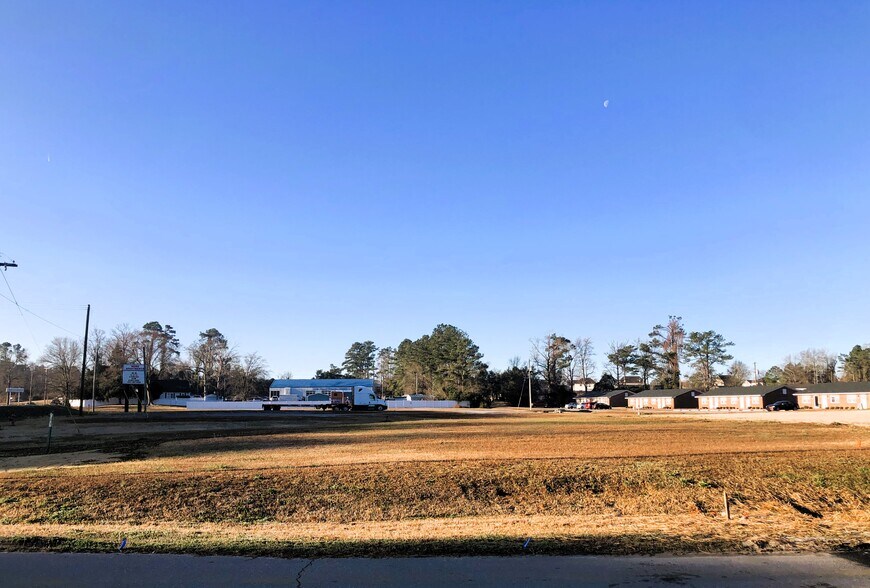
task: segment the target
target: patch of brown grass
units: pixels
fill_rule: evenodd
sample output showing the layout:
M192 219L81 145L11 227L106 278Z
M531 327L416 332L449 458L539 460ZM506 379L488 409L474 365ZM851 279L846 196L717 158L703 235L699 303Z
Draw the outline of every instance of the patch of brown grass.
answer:
M618 552L738 546L776 543L790 549L868 541L870 492L870 451L870 431L853 427L663 420L617 415L538 415L506 418L359 423L340 429L166 442L150 450L144 458L118 463L0 473L0 536L19 546L29 538L44 546L51 536L68 546L75 529L90 532L97 542L119 529L139 529L144 546L209 546L219 551L245 545L281 542L273 533L282 530L288 540L324 547L326 541L342 545L346 555L365 545L405 544L423 545L432 540L497 552L524 535L543 538L569 551L607 543ZM722 492L729 493L734 521L722 521Z

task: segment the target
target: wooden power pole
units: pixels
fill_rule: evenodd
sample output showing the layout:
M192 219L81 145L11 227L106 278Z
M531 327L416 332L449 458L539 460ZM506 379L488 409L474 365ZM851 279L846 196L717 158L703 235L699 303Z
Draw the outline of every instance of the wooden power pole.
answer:
M89 325L90 303L87 306L85 334L84 334L83 357L80 384L80 400L79 415L83 416L84 412L83 407L84 403L85 379L85 375L87 360L87 353L88 337Z

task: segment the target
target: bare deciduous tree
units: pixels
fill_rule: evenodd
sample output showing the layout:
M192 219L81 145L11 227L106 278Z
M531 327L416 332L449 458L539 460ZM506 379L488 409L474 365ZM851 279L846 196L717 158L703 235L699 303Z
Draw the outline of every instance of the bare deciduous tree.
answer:
M268 367L266 362L256 351L243 356L240 367L243 378L243 399L246 400L250 397L250 393L256 380L266 377Z
M583 382L584 391L589 391L587 382L594 379L595 371L597 367L594 357L594 347L591 338L579 338L574 341L574 354L577 364L578 373Z
M81 361L82 350L78 341L67 337L55 337L46 348L40 360L49 366L49 380L55 392L61 392L68 401L71 396L74 384L79 375L79 365Z
M728 386L742 386L743 382L751 378L750 368L743 362L735 359L728 368Z
M654 350L659 361L658 372L658 380L667 387L676 389L680 387L680 363L684 340L686 334L682 322L682 317L671 315L666 325L656 325L650 333L650 346Z

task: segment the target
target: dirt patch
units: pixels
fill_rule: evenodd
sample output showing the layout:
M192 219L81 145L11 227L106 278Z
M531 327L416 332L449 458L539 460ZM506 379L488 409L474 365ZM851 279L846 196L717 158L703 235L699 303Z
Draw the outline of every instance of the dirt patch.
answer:
M111 420L90 423L102 443L116 446L109 454L85 451L24 458L13 454L0 464L0 544L11 548L106 549L123 533L144 550L199 553L387 555L397 550L420 555L443 553L510 553L530 536L541 553L658 553L664 551L803 551L860 545L870 540L870 429L797 423L715 421L660 418L608 410L614 414L444 414L407 418L391 415L362 415L347 419L313 419L288 415L197 420L148 423ZM127 425L148 428L148 437L116 433ZM724 491L728 495L732 520L722 517ZM116 461L124 457L119 463L87 463L94 458Z
M731 421L770 422L789 424L819 424L835 426L848 425L870 427L870 410L838 410L834 409L822 410L805 409L794 411L781 411L771 412L763 410L703 410L651 411L641 412L641 415L651 418L671 418L675 417L691 419L701 419L713 421Z
M733 517L764 510L784 519L802 516L793 505L799 500L803 509L824 515L867 508L870 485L870 454L859 452L804 452L797 460L794 455L723 456L714 458L661 458L645 460L505 460L485 462L417 462L245 470L226 468L203 472L154 472L89 475L16 476L8 474L0 478L0 521L5 523L42 522L88 523L137 520L193 523L212 522L344 523L476 516L531 516L556 512L575 516L587 512L654 516L666 513L719 513L723 489L731 495Z

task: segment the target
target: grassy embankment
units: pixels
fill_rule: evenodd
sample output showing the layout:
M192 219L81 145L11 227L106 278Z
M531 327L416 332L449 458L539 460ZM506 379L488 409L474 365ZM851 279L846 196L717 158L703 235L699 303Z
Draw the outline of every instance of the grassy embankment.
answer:
M335 423L320 420L285 432L171 441L177 430L119 463L0 471L0 547L11 549L109 550L125 535L132 550L151 551L290 555L491 554L522 553L521 544L531 536L528 551L539 553L636 553L856 549L870 543L870 429L856 427L795 424L661 420L629 414L489 415L456 419L451 414L425 419L367 417ZM732 520L722 517L723 491L729 494Z

